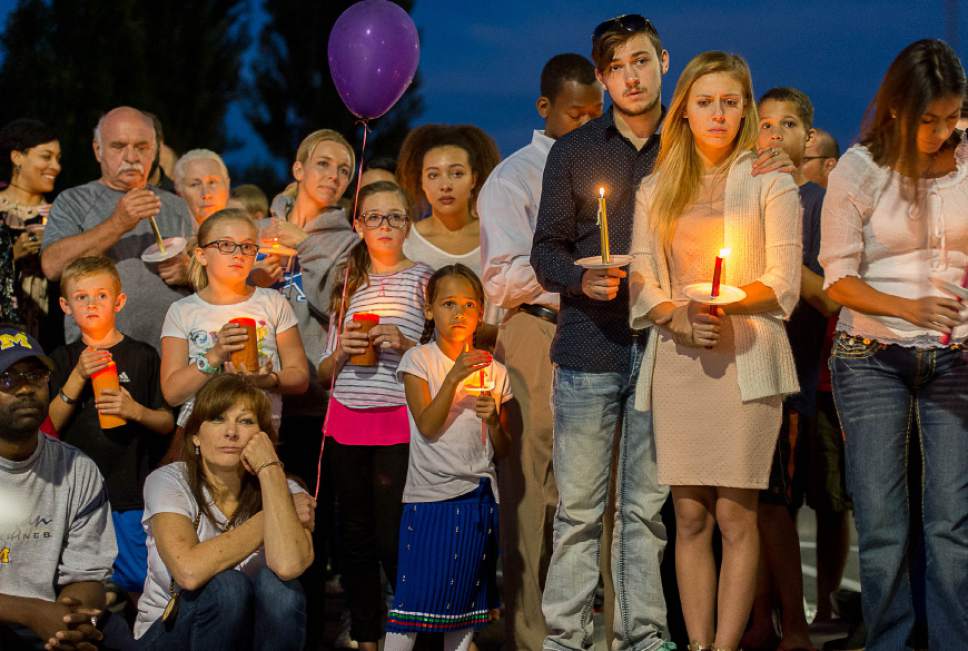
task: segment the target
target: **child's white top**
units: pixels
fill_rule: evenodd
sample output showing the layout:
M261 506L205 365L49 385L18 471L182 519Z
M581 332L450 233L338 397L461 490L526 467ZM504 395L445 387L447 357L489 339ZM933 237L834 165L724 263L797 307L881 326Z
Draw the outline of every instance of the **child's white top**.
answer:
M433 502L451 499L472 491L477 487L481 478L489 478L495 499L499 501L491 440L486 438L486 448L482 449L481 438L481 421L475 412L477 396L465 392L461 387L456 393L444 425L444 432L434 441L425 438L417 428L412 412L408 412L411 430L411 439L408 470L402 501L410 503ZM396 371L402 383L405 372L427 381L431 396L437 395L446 376L455 363L444 354L434 341L406 351ZM499 405L512 399L506 368L495 360L493 364L494 389L492 394Z
M273 371L278 372L281 367L276 338L277 333L296 327L297 323L292 307L281 293L273 289L255 288L254 293L247 299L239 303L224 305L210 304L195 293L177 301L169 308L160 336L187 339L189 364L193 364L217 343L217 332L231 319L241 317L253 318L256 322L260 365L264 365L267 359L271 359ZM273 423L278 430L281 419L282 399L279 393L267 392L271 402ZM183 404L177 423L180 427L185 425L194 405L194 396Z

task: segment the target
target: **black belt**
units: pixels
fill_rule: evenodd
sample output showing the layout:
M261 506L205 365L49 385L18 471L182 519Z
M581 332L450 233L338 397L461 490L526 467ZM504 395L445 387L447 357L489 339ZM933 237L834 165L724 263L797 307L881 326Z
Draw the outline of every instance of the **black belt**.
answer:
M534 304L521 304L519 307L520 310L533 316L547 321L553 324L557 324L557 318L558 314L557 310L552 309L545 306Z

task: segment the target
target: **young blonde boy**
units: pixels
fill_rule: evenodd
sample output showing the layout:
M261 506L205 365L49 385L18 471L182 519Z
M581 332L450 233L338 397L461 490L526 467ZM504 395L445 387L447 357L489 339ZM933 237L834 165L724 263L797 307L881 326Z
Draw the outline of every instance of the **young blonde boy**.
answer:
M51 381L51 401L48 414L61 439L79 448L93 459L104 477L112 512L119 551L115 565L114 582L126 591L138 593L142 589L147 563L144 532L140 523L143 506L142 490L144 479L165 452L166 436L174 429L174 418L162 396L160 386L160 359L154 347L124 335L116 328L115 317L124 307L126 299L114 262L103 256L78 258L64 270L61 281L60 307L79 325L81 339L60 348L51 355L54 365ZM91 377L112 362L116 364L120 390L104 390L97 401L94 396ZM127 422L117 428L101 429L98 415L115 415Z

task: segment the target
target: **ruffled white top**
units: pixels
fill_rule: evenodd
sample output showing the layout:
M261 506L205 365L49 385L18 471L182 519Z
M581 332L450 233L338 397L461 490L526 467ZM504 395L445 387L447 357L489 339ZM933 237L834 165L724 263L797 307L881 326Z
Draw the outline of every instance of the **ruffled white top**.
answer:
M878 291L910 299L932 296L954 297L932 283L932 276L960 286L968 261L968 141L964 136L955 151L956 169L943 177L921 180L919 191L920 200L914 204L901 195L901 176L889 168L877 165L866 147L856 144L843 155L831 173L822 211L820 261L825 271L825 289L847 276L859 277ZM837 330L887 343L919 347L940 347L940 332L920 327L895 317L864 314L845 307L840 314ZM961 325L953 333L952 341L963 341L968 335L968 325Z

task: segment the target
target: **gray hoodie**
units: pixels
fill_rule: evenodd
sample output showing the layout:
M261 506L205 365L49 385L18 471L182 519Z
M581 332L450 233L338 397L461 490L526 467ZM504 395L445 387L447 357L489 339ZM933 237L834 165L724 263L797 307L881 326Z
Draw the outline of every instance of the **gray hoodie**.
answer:
M286 277L276 286L288 299L295 313L310 372L310 387L304 395L289 395L284 397L284 413L308 416L323 416L325 408L326 387L321 386L317 379L316 369L326 346L329 324L329 304L334 287L339 281L335 269L346 260L348 253L361 242L351 226L345 210L341 208L332 208L322 213L306 225L304 229L308 236L297 248L298 254L292 274ZM270 224L269 218L259 221L260 230Z

